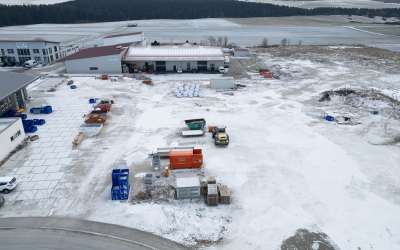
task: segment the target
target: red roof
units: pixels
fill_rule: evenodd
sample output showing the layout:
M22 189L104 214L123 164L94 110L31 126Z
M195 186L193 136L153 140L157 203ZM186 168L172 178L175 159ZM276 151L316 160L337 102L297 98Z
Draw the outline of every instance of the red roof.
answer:
M105 38L122 37L123 36L138 35L144 33L142 32L134 32L130 33L116 34L109 35L104 37Z
M62 59L62 61L73 60L87 58L99 57L104 56L120 54L126 50L129 46L132 43L122 43L124 44L119 44L108 46L95 47L91 48L83 49L76 53L68 56Z

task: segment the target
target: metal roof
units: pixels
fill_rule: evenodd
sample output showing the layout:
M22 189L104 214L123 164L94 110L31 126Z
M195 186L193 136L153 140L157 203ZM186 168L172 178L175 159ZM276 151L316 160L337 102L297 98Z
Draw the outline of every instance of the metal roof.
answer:
M105 36L104 38L108 38L121 37L126 36L139 35L143 35L143 32L130 32L132 33L127 33L113 34Z
M187 44L180 46L162 46L140 47L130 47L128 51L125 56L125 61L224 61L224 55L222 49L218 47L212 47L194 46Z
M200 181L198 176L188 176L186 177L176 177L176 188L194 187L200 187Z
M37 42L54 43L62 43L59 41L52 41L40 38L36 38L30 39L23 38L21 39L0 39L0 42Z
M0 133L7 129L9 127L13 124L17 122L19 122L17 121L22 118L17 117L11 117L9 118L0 118Z
M24 87L25 87L34 81L39 78L39 76L33 75L29 75L25 74L6 71L0 71L0 100L4 99L5 98L19 90Z
M122 43L124 44L119 44L108 46L93 47L91 48L83 49L76 53L66 57L61 60L62 61L74 60L78 59L91 58L105 56L121 54L123 52L124 52L131 43Z

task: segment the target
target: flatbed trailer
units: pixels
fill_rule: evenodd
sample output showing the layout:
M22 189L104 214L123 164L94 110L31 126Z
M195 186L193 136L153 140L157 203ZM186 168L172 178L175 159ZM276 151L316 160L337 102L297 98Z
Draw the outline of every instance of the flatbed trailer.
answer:
M184 137L189 137L202 136L206 133L205 132L204 130L184 130L181 132L181 136Z

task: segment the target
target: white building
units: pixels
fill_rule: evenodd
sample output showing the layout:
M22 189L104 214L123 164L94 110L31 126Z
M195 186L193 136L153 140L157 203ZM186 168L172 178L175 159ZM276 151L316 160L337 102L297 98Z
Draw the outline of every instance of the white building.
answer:
M11 66L18 65L22 65L26 61L31 60L35 60L40 63L45 64L50 64L64 57L67 54L61 50L60 43L61 42L49 41L41 39L34 39L32 40L0 40L0 55L1 61Z
M0 118L0 161L4 160L16 147L22 143L25 137L25 135L22 123L21 118Z
M210 82L210 87L213 89L221 90L222 89L232 89L236 87L234 78L232 77L224 77L226 78L216 79L211 79Z
M80 73L81 74L96 74L111 73L118 74L122 73L122 69L121 62L123 54L125 53L130 43L122 44L108 46L96 47L84 49L78 52L63 59L65 63L67 73L74 74Z
M140 71L151 72L218 72L219 67L224 66L225 57L221 48L217 47L208 47L185 44L178 46L159 46L139 47L131 46L123 58L123 62L127 67L131 73Z

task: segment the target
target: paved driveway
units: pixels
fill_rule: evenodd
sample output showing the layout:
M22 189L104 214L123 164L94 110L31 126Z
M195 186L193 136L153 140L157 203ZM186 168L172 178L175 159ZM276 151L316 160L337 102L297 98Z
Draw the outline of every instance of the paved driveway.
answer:
M185 247L169 240L139 230L108 224L68 218L46 217L24 217L22 218L6 218L0 219L0 248L10 250L23 250L27 249L36 250L56 249L63 250L76 250L87 249L106 250L110 249L117 250L140 250L144 249L177 250L186 249Z

